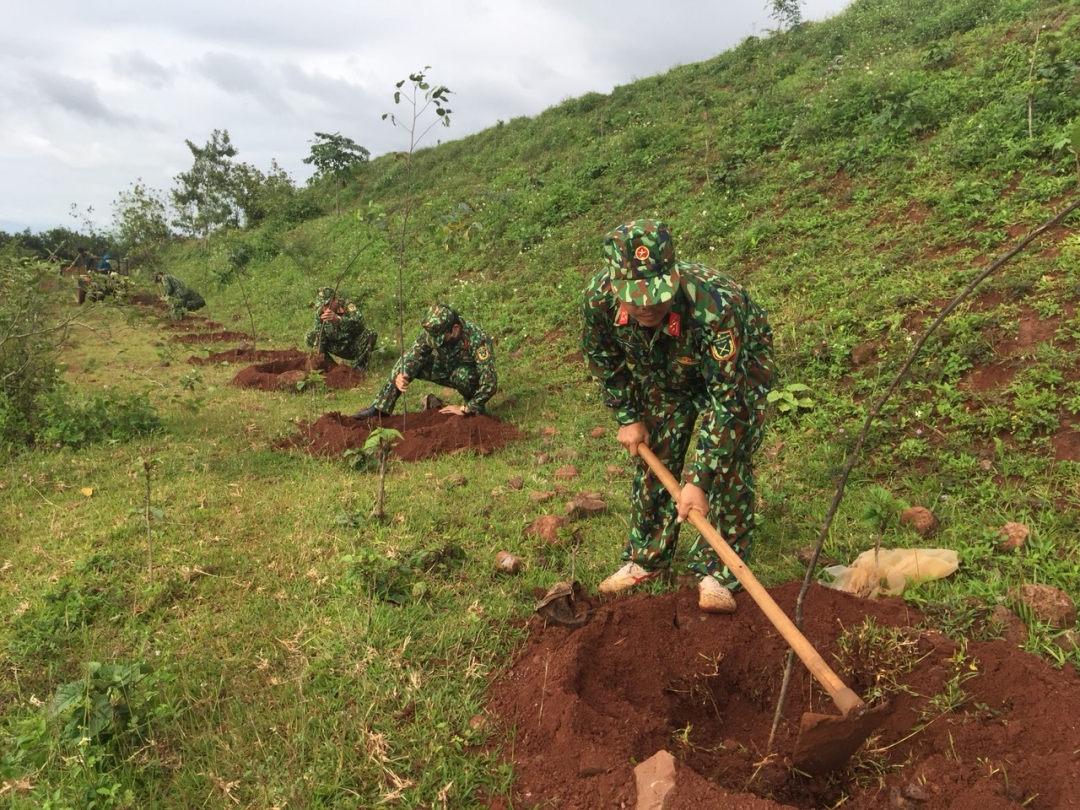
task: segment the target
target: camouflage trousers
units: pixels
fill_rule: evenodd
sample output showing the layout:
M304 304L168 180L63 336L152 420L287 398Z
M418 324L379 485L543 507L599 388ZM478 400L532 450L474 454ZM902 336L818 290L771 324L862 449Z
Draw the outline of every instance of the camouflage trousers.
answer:
M707 493L709 505L709 520L743 560L747 557L753 542L755 495L752 457L763 436L763 410L753 424L736 431L734 437L721 448L712 487ZM641 459L632 486L632 510L629 538L621 556L624 562L634 562L649 570L669 568L674 557L680 530L675 503L662 483ZM651 449L676 477L680 476L691 441L699 434L695 429L698 414L689 403L655 402L655 413L645 418ZM697 533L686 554L686 566L697 575L712 575L732 589L738 586L738 581L704 538Z
M326 342L323 347L325 353L339 357L350 362L357 369L362 370L366 369L369 360L377 341L377 333L370 329L365 331L351 341ZM308 345L312 345L315 341L311 341Z
M173 296L168 296L167 300L170 310L170 316L172 320L183 320L188 312L192 312L201 309L205 306L205 300L196 292L188 290L181 294Z
M476 369L463 366L452 369L447 374L445 369L436 368L430 361L420 367L410 379L415 380L423 380L454 389L468 402L475 394L479 386L479 375ZM372 405L385 413L392 413L401 392L396 388L394 381L397 375L403 372L403 360L399 359L390 374L387 382L380 391Z

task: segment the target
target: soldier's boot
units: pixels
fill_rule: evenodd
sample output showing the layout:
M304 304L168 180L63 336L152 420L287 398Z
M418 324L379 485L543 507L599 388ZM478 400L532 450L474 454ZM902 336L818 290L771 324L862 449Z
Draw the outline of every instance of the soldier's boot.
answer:
M636 563L629 562L599 584L598 591L604 594L614 594L628 590L658 577L662 572L658 570L649 570Z
M730 590L709 574L701 578L698 585L699 603L699 609L707 613L730 614L735 612L737 607L735 600Z
M372 405L352 415L352 418L360 420L367 420L376 417L381 419L390 417L391 414Z

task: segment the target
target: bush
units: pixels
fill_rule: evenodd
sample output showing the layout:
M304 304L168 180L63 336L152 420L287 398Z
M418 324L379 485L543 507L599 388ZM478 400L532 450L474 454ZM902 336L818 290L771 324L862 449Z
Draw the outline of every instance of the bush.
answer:
M87 402L80 402L70 395L65 386L59 386L49 393L36 438L39 443L78 448L89 444L107 441L117 443L137 437L161 432L163 428L155 409L145 394L132 394L116 398L110 393L97 394Z
M13 244L0 249L0 449L7 451L32 443L43 397L54 389L58 379L54 361L63 329L51 319L49 301L57 287L55 275L44 262L18 255L18 250Z

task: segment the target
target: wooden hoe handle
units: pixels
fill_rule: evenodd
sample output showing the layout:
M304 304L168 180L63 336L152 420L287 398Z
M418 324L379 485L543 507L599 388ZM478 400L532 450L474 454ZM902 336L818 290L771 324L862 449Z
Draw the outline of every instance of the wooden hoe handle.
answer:
M739 556L699 510L692 509L688 517L689 521L702 535L798 656L807 668L829 694L845 718L853 713L857 716L866 711L866 705L855 692L845 685L759 582ZM649 447L643 444L638 444L638 453L676 501L681 497L681 486Z

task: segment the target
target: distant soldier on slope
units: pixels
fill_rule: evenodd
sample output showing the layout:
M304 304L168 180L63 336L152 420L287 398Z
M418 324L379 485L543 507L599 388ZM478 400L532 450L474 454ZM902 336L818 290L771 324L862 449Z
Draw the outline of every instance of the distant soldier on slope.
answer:
M78 247L76 256L72 262L65 270L76 273L77 279L77 301L80 305L84 303L91 283L91 274L96 264L94 256L88 252L85 247Z
M205 306L205 301L200 294L189 288L175 276L158 272L154 276L155 282L163 285L163 296L165 301L171 305L170 314L173 320L182 320L187 312L199 310Z

